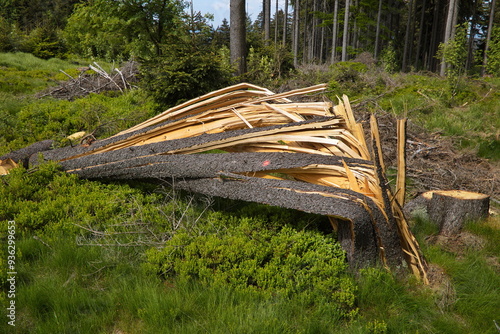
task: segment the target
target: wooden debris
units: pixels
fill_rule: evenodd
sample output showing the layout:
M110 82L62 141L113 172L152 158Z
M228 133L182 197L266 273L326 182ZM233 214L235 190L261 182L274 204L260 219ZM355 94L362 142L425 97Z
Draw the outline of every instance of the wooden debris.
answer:
M73 76L61 70L61 72L67 76L70 80L63 81L56 87L51 88L41 93L40 97L50 96L54 98L72 100L85 96L92 93L101 93L107 91L118 91L123 92L135 88L134 83L138 82L137 75L139 72L137 62L131 61L124 64L120 69L115 68L108 72L103 69L99 64L95 62L87 67L83 67L79 68L80 72L78 76ZM90 69L94 72L89 72Z
M404 205L406 189L406 119L400 119L397 123L397 162L397 175L395 197L396 195L396 200L402 208Z
M17 150L2 156L0 156L0 161L4 164L11 164L6 162L9 159L15 163L16 165L19 164L23 165L27 169L31 158L33 162L37 160L37 153L44 151L49 150L54 143L54 141L50 140L45 140L43 141L37 142L19 150Z
M387 184L376 120L372 120L372 133L373 157L368 149L361 124L356 122L346 95L334 106L329 102L299 103L291 102L289 98L297 95L323 91L327 85L320 85L278 94L257 86L243 83L210 93L177 106L112 137L96 141L85 147L81 145L41 152L44 160L57 160L66 171L91 179L169 179L174 187L210 195L269 204L328 216L337 230L340 242L347 253L349 262L355 267L370 265L378 261L392 268L402 268L404 260L416 276L427 282L426 265L416 241L409 230L400 205ZM33 155L30 163L40 163ZM404 197L404 186L400 191Z
M8 159L0 160L0 175L7 175L11 169L18 167L18 166L19 165L10 158L6 158Z

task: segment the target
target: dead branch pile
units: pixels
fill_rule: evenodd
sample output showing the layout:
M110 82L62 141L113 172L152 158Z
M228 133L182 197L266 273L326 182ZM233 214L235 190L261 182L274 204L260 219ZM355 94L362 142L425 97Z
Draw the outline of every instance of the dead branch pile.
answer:
M61 70L62 73L69 77L69 80L61 82L59 85L41 93L38 97L50 96L59 99L73 100L87 95L91 93L101 93L107 91L118 91L123 92L130 89L135 88L134 84L138 81L137 77L138 73L138 63L133 61L129 61L120 68L114 68L108 72L102 68L99 64L95 62L87 67L82 67L78 76L74 77L67 73Z
M388 267L401 268L404 261L415 274L426 282L426 264L420 253L419 246L409 229L401 208L404 191L404 182L399 181L395 196L387 184L377 121L373 117L370 122L372 154L368 149L362 125L356 122L347 97L343 97L335 107L329 102L290 102L290 97L324 91L326 85L320 85L279 94L275 94L266 89L248 84L238 84L186 102L112 137L76 147L69 147L41 152L44 160L58 161L67 172L92 179L175 179L174 187L208 195L269 204L328 216L352 265L356 267L370 265L379 261ZM30 164L39 164L38 155L31 155ZM398 161L403 162L405 152L400 152ZM404 164L398 177L404 179ZM405 140L404 131L397 136ZM399 128L404 130L404 121Z

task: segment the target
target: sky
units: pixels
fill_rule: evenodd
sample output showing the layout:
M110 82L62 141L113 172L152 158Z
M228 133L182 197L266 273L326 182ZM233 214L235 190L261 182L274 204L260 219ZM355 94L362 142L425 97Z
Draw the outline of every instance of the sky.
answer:
M214 20L210 23L215 27L219 26L225 17L229 23L229 6L230 0L193 0L193 5L194 11L199 11L203 14L210 13L214 15ZM246 0L247 15L250 15L251 20L254 21L262 10L262 0ZM275 8L275 2L276 1L272 0L271 11L271 15L273 15ZM280 8L284 5L284 0L280 0L279 3Z

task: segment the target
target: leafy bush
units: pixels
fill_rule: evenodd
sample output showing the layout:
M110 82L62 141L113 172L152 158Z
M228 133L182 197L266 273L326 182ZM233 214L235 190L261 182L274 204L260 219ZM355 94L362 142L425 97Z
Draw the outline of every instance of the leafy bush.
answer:
M337 309L340 317L352 317L356 312L354 306L354 283L346 274L347 266L344 253L337 242L317 232L297 231L289 227L274 231L261 226L258 220L248 218L239 220L239 225L229 228L222 233L192 235L186 232L177 232L163 250L151 249L147 255L148 259L147 270L158 273L165 278L175 278L181 282L198 280L210 286L228 286L240 290L249 290L268 295L279 295L312 305L321 302L328 302Z

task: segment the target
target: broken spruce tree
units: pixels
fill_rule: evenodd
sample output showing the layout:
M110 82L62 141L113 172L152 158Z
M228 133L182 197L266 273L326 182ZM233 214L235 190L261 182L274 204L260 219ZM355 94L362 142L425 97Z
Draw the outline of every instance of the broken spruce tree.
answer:
M359 267L380 263L391 268L409 267L416 276L427 282L425 261L422 256L418 244L409 229L401 208L404 197L404 153L400 153L400 161L397 188L394 193L387 185L376 119L371 120L371 153L368 147L361 124L355 121L348 99L344 96L335 106L330 102L292 102L289 97L324 91L325 84L278 94L254 85L243 83L204 95L172 108L142 123L108 138L95 141L90 144L49 150L47 141L1 157L5 172L20 162L35 165L45 160L57 160L65 171L90 179L171 179L174 187L212 196L256 202L328 216L351 265ZM399 134L400 141L404 142L404 134Z

